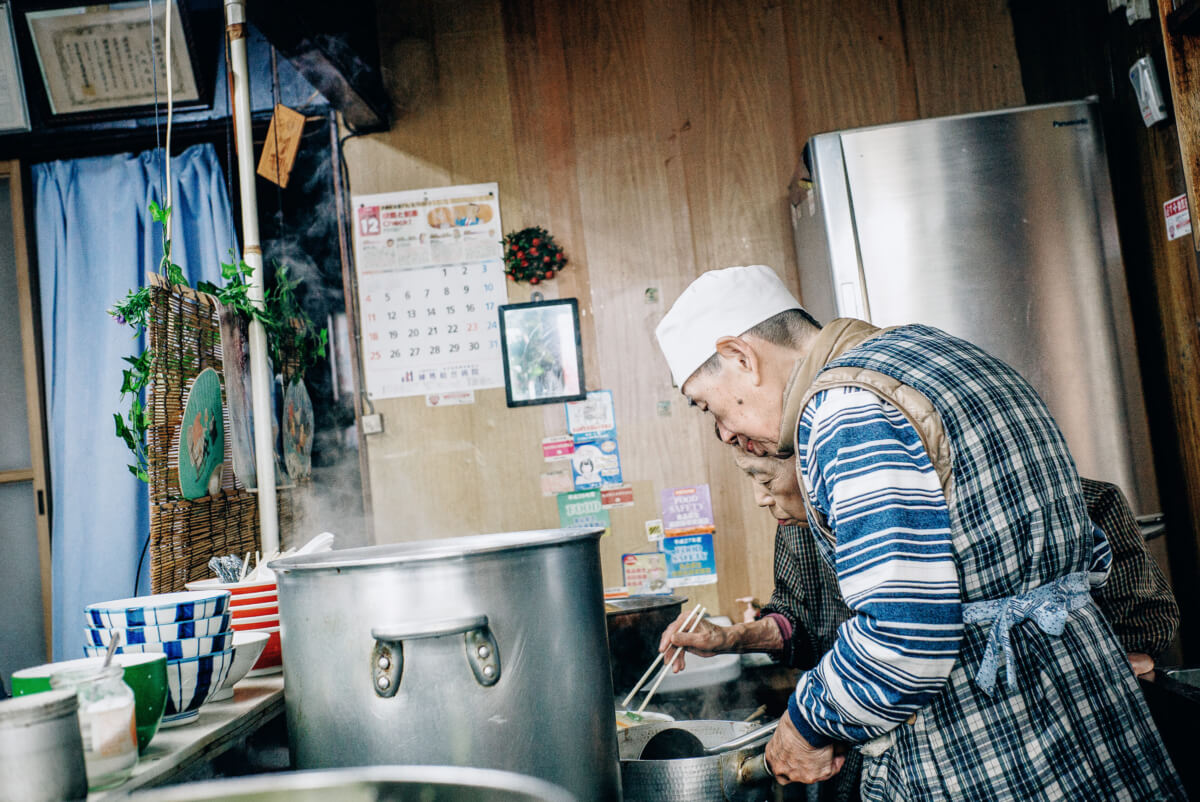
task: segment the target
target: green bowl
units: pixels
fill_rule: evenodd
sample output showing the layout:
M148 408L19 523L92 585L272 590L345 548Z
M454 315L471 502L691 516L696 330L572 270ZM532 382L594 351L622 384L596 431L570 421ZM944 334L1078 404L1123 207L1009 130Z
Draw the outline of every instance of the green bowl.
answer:
M166 665L166 655L162 653L113 654L113 662L122 666L124 670L124 682L134 691L136 727L139 753L143 753L158 729L164 712L168 691ZM95 657L45 664L16 671L12 676L12 692L15 697L50 690L50 676L61 671L102 665L103 658Z

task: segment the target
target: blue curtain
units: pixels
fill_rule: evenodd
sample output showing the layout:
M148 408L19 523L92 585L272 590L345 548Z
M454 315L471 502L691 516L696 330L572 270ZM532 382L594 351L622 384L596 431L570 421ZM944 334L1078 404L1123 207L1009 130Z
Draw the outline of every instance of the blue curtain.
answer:
M161 227L150 219L148 207L152 199L162 205L163 152L151 152L53 162L33 165L37 253L40 286L52 495L53 650L57 660L82 656L83 607L89 603L133 596L137 563L149 529L147 487L126 470L132 456L114 433L113 413L125 408L120 398L122 358L142 349L131 328L119 325L106 310L145 281L147 273L156 271L161 257ZM228 195L215 150L209 145L193 146L172 160L173 204L172 257L192 283L204 279L220 284L220 264L236 246ZM137 589L138 594L149 591L148 554Z

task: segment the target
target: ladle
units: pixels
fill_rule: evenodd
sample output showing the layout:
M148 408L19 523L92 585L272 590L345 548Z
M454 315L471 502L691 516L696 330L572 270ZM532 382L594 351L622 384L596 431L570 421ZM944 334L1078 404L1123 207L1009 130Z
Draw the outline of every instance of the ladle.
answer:
M690 731L676 727L663 729L650 738L644 746L640 755L640 760L663 760L707 757L756 745L772 736L779 723L779 719L769 724L724 742L711 747L705 747L699 738Z

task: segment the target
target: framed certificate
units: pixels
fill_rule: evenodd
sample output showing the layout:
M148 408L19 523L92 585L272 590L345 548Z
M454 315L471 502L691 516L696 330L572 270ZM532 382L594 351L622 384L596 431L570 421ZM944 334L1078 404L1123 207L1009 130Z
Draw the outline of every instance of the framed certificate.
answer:
M171 1L171 69L173 97L177 111L207 106L212 98L206 92L190 40L187 14L176 0L160 0L62 8L62 4L35 0L17 11L24 17L22 35L28 35L27 74L41 74L47 118L55 122L124 117L152 111L156 98L160 105L167 103L166 26L166 3Z
M507 402L512 407L580 400L586 398L577 299L566 299L507 305L500 307L500 330Z

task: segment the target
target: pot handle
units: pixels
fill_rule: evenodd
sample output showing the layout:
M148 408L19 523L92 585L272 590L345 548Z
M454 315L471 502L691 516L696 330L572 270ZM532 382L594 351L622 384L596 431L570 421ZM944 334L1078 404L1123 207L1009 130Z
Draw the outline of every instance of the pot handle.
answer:
M372 685L378 697L389 698L395 695L399 687L404 665L403 644L404 640L418 640L463 635L467 661L480 685L488 688L498 682L501 672L500 656L498 646L490 630L488 615L479 615L421 623L372 628L371 635L375 642L371 657Z
M433 621L422 624L401 625L371 629L371 636L377 641L400 642L406 640L412 640L442 637L465 633L473 630L486 629L488 625L488 615L479 615Z
M720 764L720 774L722 798L728 802L760 802L764 797L767 786L775 777L766 763L765 754L761 752L752 756L747 756L743 753L726 753Z

